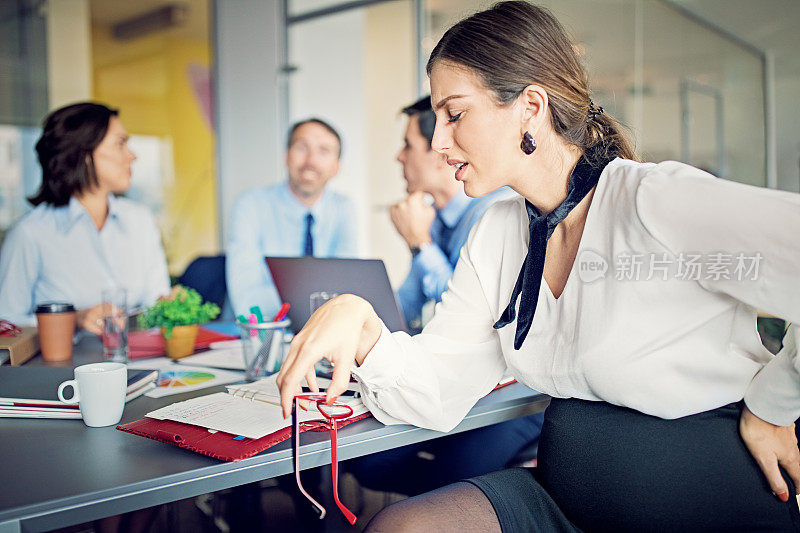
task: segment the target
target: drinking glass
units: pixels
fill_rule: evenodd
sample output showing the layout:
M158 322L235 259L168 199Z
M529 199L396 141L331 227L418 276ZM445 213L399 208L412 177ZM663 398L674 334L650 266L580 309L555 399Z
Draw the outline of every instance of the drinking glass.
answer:
M128 341L128 321L127 290L120 288L102 290L103 332L102 338L105 361L127 363L129 354Z
M319 291L310 293L310 314L312 314L320 307L330 300L338 296L338 293L327 291ZM332 377L333 365L326 359L322 359L316 363L315 368L317 374L327 377Z

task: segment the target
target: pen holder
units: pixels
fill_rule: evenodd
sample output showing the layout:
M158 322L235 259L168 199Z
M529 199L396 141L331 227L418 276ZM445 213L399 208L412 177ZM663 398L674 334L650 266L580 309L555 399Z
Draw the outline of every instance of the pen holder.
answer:
M256 324L244 324L237 320L237 324L241 330L241 335L246 377L247 381L253 381L277 371L283 359L283 341L285 330L292 322L288 319L277 322L267 322Z

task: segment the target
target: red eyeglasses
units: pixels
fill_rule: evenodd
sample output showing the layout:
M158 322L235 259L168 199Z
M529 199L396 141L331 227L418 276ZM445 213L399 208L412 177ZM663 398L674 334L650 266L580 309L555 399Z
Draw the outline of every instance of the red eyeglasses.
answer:
M306 492L301 483L299 461L299 418L297 408L297 400L304 400L315 401L318 411L330 422L331 459L333 494L336 505L351 525L355 524L357 517L341 503L338 494L338 463L337 440L337 421L345 419L353 415L353 410L350 406L343 403L335 402L331 405L325 404L326 396L323 392L295 395L292 408L292 420L293 424L292 441L296 482L300 491L315 507L320 513L320 519L324 518L326 514L325 508Z
M7 336L14 337L18 335L22 332L21 328L10 322L4 319L0 319L0 336Z

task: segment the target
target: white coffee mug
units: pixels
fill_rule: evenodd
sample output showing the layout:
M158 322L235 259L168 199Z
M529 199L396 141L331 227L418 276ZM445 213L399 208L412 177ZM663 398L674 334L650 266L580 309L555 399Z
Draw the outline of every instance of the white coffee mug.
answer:
M127 366L121 363L105 362L84 365L74 368L75 379L62 382L58 389L58 397L60 401L69 404L79 404L82 417L86 425L92 427L101 427L115 424L120 421L124 409L127 383ZM72 398L66 399L63 394L65 387L72 387L74 392Z

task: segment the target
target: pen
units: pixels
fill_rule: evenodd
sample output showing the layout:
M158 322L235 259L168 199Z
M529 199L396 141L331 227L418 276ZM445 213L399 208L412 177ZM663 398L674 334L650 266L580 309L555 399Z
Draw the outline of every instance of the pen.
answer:
M278 322L283 320L286 316L290 308L290 304L287 302L288 303L283 303L278 312L273 319L273 322Z
M261 323L264 321L262 312L261 311L259 307L260 306L253 306L250 308L250 312L254 314L256 316L257 322L257 323Z
M277 362L278 353L282 347L281 345L283 341L283 329L277 328L272 330L270 342L268 349L268 353L265 365L266 372L273 373L276 371L275 366ZM290 303L283 303L278 312L273 319L273 324L282 321L286 316L290 307Z
M248 318L248 324L252 326L258 324L257 319L255 314L250 314ZM257 328L252 328L251 326L250 331L250 338L258 336L258 332Z

